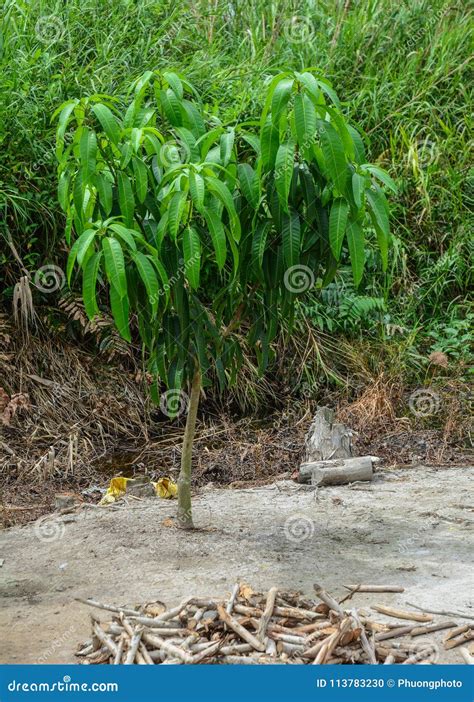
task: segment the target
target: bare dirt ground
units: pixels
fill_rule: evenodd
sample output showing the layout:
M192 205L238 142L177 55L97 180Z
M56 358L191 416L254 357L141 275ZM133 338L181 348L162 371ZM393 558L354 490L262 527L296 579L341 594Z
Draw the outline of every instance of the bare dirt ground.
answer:
M316 489L286 481L254 489L202 489L194 503L196 531L184 533L169 525L176 504L153 498L115 506L85 508L78 514L53 517L49 526L39 521L28 526L11 528L0 533L0 610L0 663L72 663L77 644L89 637L89 608L75 601L74 597L90 597L116 604L134 604L160 600L171 606L188 594L225 596L238 576L259 590L275 585L311 594L313 582L319 582L336 597L347 594L342 585L363 582L374 584L399 584L405 587L404 594L354 595L352 602L359 607L377 603L408 608L407 601L431 609L451 610L474 617L473 574L472 568L474 507L470 493L474 468L442 468L418 466L399 470L379 470L372 483ZM458 651L445 652L440 645L438 662L463 662ZM461 623L462 616L448 618Z

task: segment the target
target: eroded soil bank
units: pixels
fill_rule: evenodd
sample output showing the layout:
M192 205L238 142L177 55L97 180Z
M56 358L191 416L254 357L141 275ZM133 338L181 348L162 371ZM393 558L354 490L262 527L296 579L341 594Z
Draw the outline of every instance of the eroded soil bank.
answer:
M237 577L247 580L256 589L267 589L272 585L312 593L313 582L319 582L335 596L347 594L342 585L360 582L400 584L406 588L404 594L354 595L353 602L358 606L380 603L407 608L407 602L433 609L459 611L474 617L472 553L474 510L469 494L474 468L441 468L420 466L398 470L380 469L372 483L315 490L287 481L250 489L203 489L195 498L196 531L186 534L170 526L176 503L152 498L109 507L85 507L77 514L59 516L48 530L38 522L0 532L0 614L0 663L73 663L77 644L89 637L89 610L73 598L91 596L106 603L129 604L160 600L172 605L188 594L225 596ZM463 662L456 650L446 653L440 645L438 662Z

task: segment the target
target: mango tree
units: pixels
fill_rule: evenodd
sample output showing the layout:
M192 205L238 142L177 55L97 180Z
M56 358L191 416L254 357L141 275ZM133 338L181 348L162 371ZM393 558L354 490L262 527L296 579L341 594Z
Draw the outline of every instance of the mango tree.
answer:
M196 90L185 78L172 72L148 72L132 85L133 98L125 110L115 98L99 95L67 101L57 111L58 198L66 216L65 236L70 249L66 273L70 286L77 263L82 275L82 295L87 315L92 319L109 306L119 333L128 341L139 334L153 378L152 399L163 404L162 386L167 387L165 408L169 417L178 413L183 388L190 390L178 485L178 524L185 528L193 527L191 507L191 455L201 387L216 381L221 388L235 381L242 359L241 338L254 349L262 374L272 358L272 343L282 322L290 329L297 297L316 284L325 285L333 279L340 260L350 258L356 286L362 279L367 245L376 237L382 264L386 266L389 242L388 205L379 183L395 188L385 171L366 163L363 142L357 131L346 123L335 92L322 75L309 71L280 73L270 84L262 113L254 123L223 125L216 114L207 115Z

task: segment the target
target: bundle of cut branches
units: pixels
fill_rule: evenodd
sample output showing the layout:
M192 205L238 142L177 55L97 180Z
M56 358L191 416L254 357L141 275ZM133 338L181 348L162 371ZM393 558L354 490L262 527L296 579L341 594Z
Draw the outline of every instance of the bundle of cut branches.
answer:
M237 582L228 599L189 597L171 610L157 602L134 608L114 606L88 599L78 600L90 606L111 612L113 620L104 625L95 615L91 615L92 636L76 653L87 664L200 664L292 664L435 663L437 647L426 642L419 646L413 641L419 634L457 626L452 621L426 626L434 617L414 611L404 612L381 606L372 608L386 615L411 619L411 625L388 624L375 621L360 610L346 608L340 603L318 585L314 586L316 599L310 599L297 592L280 590L274 586L265 594L254 592L248 584ZM355 586L348 597L356 591L371 592L400 592L404 588ZM394 643L393 638L411 637L406 644ZM466 628L461 633L460 644L468 641Z

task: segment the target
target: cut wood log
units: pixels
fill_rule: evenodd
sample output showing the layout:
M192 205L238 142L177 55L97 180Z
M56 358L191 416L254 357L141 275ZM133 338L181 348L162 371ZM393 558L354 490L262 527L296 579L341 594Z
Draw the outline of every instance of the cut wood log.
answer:
M354 593L358 592L363 593L404 593L404 587L396 585L366 585L360 584L358 585L344 585L343 587L350 590Z
M375 634L375 639L377 642L392 639L411 634L414 627L412 625L403 627L393 629L389 631Z
M470 625L462 625L453 629L449 632L446 635L444 640L445 642L453 638L454 638L470 629Z
M369 664L377 664L377 661L375 653L375 645L372 638L371 642L369 642L364 626L361 621L358 614L357 610L353 609L351 612L351 616L361 631L360 634L360 639L362 647L364 651L369 659Z
M142 637L144 641L148 643L154 648L161 650L170 655L181 660L184 663L189 664L193 663L193 656L188 652L175 645L168 642L155 634L150 634L146 632L143 632Z
M126 665L130 665L134 663L141 639L143 631L143 627L137 626L131 640L130 647L127 653L124 663Z
M243 639L252 646L255 650L263 652L265 651L265 644L257 639L255 636L248 631L232 616L228 614L222 605L218 605L218 611L220 619L225 623Z
M422 627L417 627L413 628L410 634L411 637L416 637L416 636L428 634L433 632L450 628L455 626L455 622L442 622L440 623Z
M419 614L415 612L404 611L381 605L373 605L371 608L376 611L387 616L395 617L400 619L404 619L411 620L419 622L430 622L433 620L433 616L429 614Z
M444 646L446 650L449 650L456 647L469 642L470 641L474 640L474 632L472 629L468 629L467 631L456 638L453 638L446 642L445 642Z
M82 603L90 606L96 608L117 613L121 613L122 612L126 615L132 615L139 616L141 612L128 608L123 608L106 604L101 603L92 599L88 599L77 597L76 596L75 600Z
M102 644L106 647L115 658L117 654L118 647L110 636L106 634L98 622L94 620L93 625L93 629L94 633Z
M321 461L301 464L299 471L299 482L305 483L309 483L315 486L321 486L345 484L360 481L371 481L373 476L373 464L371 456L364 456L355 458L326 461Z
M259 625L257 632L257 639L264 642L266 634L266 630L274 609L276 597L279 590L275 587L272 587L268 593L264 612L260 620Z
M335 611L338 615L343 616L344 612L338 602L323 589L320 585L315 583L313 584L313 588L317 597L325 603L331 610Z
M453 611L428 609L424 607L417 606L417 605L406 601L406 604L420 611L442 616L457 617L464 619L469 619L474 620L474 615L470 615L465 613Z

